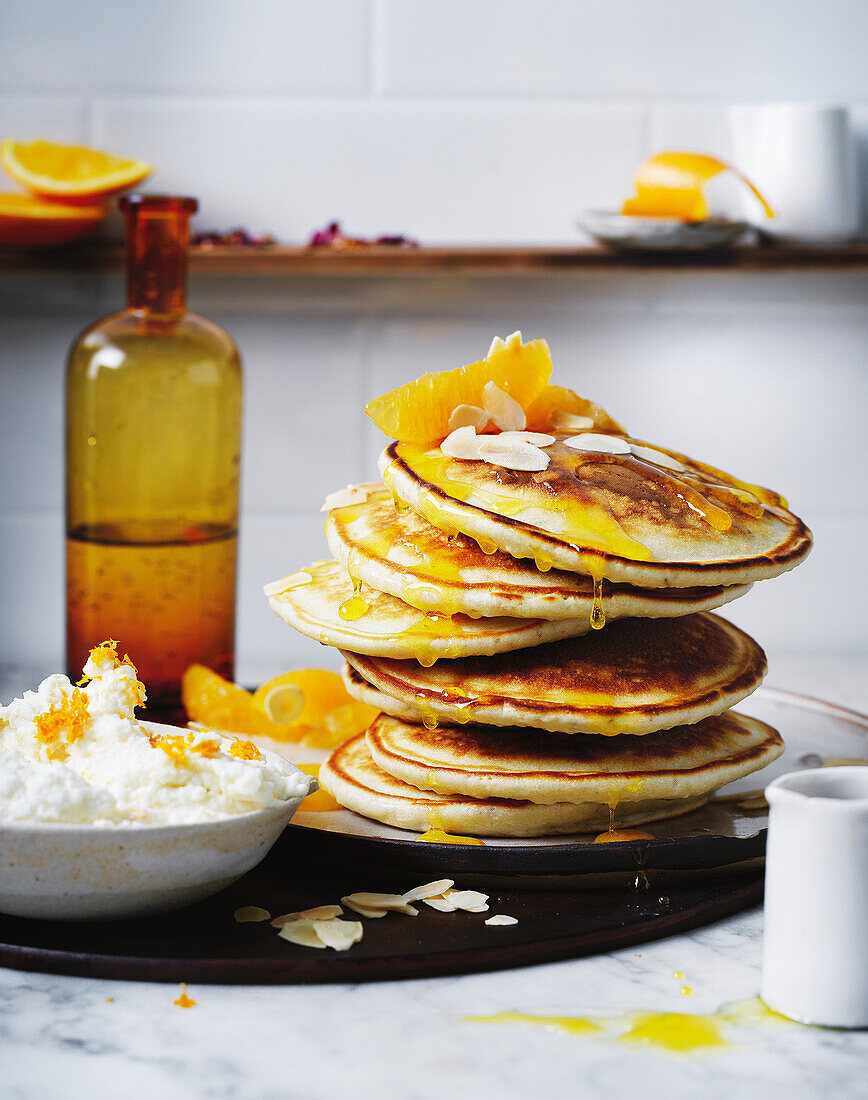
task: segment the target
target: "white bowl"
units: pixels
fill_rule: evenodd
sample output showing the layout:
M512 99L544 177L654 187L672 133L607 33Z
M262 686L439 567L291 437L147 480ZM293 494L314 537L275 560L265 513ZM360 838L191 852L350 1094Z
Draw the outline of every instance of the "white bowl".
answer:
M23 823L0 824L0 911L9 915L56 920L98 920L146 915L178 909L219 892L262 861L305 798L304 794L273 807L196 824L150 825L125 824L100 826L83 824ZM297 771L290 763L270 752L264 757L276 766ZM308 789L315 789L316 781L312 779Z

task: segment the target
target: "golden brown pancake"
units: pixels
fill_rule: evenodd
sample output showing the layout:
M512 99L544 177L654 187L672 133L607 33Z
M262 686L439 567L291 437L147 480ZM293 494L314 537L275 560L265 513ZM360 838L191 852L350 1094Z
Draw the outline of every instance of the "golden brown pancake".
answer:
M766 672L765 654L751 637L718 616L703 613L678 619L633 619L616 622L592 634L497 656L442 661L427 669L412 661L389 660L345 651L344 656L360 676L377 690L380 709L418 722L456 724L471 722L500 726L527 726L565 733L648 734L656 730L691 724L724 711L754 691ZM350 678L348 690L359 696Z
M609 825L608 805L593 803L556 803L548 805L509 799L479 799L456 795L439 795L421 791L384 772L372 759L363 733L335 749L320 769L319 778L323 787L343 806L366 817L400 828L423 832L434 826L452 833L480 836L524 837L601 831ZM686 813L704 804L707 797L637 801L615 811L618 828Z
M395 597L366 588L357 594L345 570L336 561L317 562L266 587L270 605L279 616L302 633L324 644L372 655L402 659L414 658L423 663L431 664L438 659L484 654L489 655L588 632L589 624L584 620L567 619L471 618L461 614L451 617L423 612Z
M591 735L572 736L514 727L499 728L474 725L428 729L382 714L376 718L366 733L368 748L376 764L395 777L423 790L474 797L523 799L542 804L565 802L619 804L648 799L702 796L765 766L781 754L784 745L777 731L766 724L730 710L690 726L680 726L638 738L603 738Z
M557 569L541 572L531 560L520 560L502 551L485 554L472 539L462 535L449 536L403 504L399 510L385 488L358 488L368 496L358 503L331 508L326 525L326 536L334 557L358 580L378 591L390 594L421 610L451 615L459 613L475 616L581 620L590 628L594 602L594 585L590 577ZM718 607L748 592L750 585L715 586L706 588L650 589L604 581L600 595L601 616L608 621L625 617L674 617Z
M611 437L644 449L641 456L575 450L566 444L567 433L553 433L557 441L544 449L551 460L547 469L537 472L505 469L483 461L458 460L445 456L439 447L394 442L381 455L380 468L386 487L445 533L460 532L475 539L484 550L498 549L519 558L534 558L539 564L644 587L690 587L746 583L772 577L794 567L807 556L811 546L811 533L774 492L747 484L676 452L652 447L630 437Z

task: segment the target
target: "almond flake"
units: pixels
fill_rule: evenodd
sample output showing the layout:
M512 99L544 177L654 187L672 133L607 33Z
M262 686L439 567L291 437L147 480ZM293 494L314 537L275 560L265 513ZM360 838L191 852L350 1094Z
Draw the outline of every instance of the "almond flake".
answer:
M313 580L313 576L309 572L303 571L298 571L279 580L266 584L263 588L264 594L268 597L275 596L298 587L310 584Z
M472 890L449 890L443 895L446 900L458 909L466 910L487 905L488 899L488 895Z
M409 902L418 901L440 896L447 890L451 889L454 885L454 881L447 879L441 879L423 885L406 892L403 896L404 902Z
M328 494L320 510L322 512L327 512L335 508L339 508L365 502L372 491L382 487L377 483L360 483L355 485L350 484L345 488Z
M316 921L313 926L316 934L324 945L338 951L344 951L363 938L363 927L362 922L333 919L326 921Z
M514 925L518 923L517 918L503 914L495 914L484 922L486 926L503 926Z
M489 423L489 414L479 407L460 403L451 413L447 425L450 432L462 427L471 426L480 431Z
M550 426L556 430L561 431L568 431L579 432L594 427L594 421L592 417L578 415L569 413L564 410L557 408L553 410L550 419Z
M630 454L631 446L621 438L605 434L591 433L590 432L573 436L563 440L564 445L576 450L592 452L618 454Z
M441 912L452 912L456 911L456 907L451 902L442 897L435 897L422 899L425 904Z
M361 905L364 909L399 912L414 916L419 912L408 904L402 895L367 892L359 892L341 899L350 909Z
M270 913L266 910L260 907L254 906L244 906L235 910L234 915L234 919L238 923L262 922L270 919Z
M315 930L318 923L325 923L307 920L297 920L290 922L282 927L278 933L279 937L298 945L319 949L323 949L327 946L320 938Z
M630 449L635 456L642 459L663 467L677 471L682 471L686 468L680 461L665 453L655 448L647 447L639 445L631 444Z
M366 907L356 902L349 902L344 899L347 908L351 909L358 914L365 917L373 919L379 919L385 917L388 912L384 909L380 908Z
M556 442L556 437L545 433L521 430L503 431L497 438L502 442L513 439L540 447L544 448L549 446Z
M272 927L281 928L291 922L303 920L328 920L342 915L343 911L340 905L325 905L298 912L284 914L275 918L271 922Z
M473 913L478 913L487 912L490 908L488 904L483 905L470 907L465 907L465 911Z
M493 382L487 382L483 389L483 407L497 426L503 431L523 430L526 426L526 417L522 406L513 398Z
M478 447L478 456L488 463L510 469L528 471L541 471L548 467L550 460L548 455L540 448L513 438L501 443L499 434L480 437L481 441Z
M479 460L479 442L482 437L477 437L474 427L468 425L454 430L443 441L440 446L441 451L448 457L465 460Z

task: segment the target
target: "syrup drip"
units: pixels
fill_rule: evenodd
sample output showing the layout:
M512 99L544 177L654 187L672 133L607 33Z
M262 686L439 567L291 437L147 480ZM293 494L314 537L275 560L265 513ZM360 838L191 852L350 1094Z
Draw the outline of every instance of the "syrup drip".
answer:
M438 728L439 720L435 710L427 699L416 696L416 707L421 713L424 727L429 730L434 730Z
M461 844L476 846L484 846L484 842L478 838L455 835L445 831L440 813L437 809L432 808L429 812L429 829L415 838L418 841L434 843Z
M593 630L597 630L602 629L605 625L606 619L602 599L603 590L602 585L603 584L602 577L594 577L593 605L590 620L590 624Z
M354 595L339 605L339 615L342 620L350 622L358 620L369 612L370 607L361 594L362 582L357 569L357 553L351 550L348 556L347 567L347 572L353 586Z

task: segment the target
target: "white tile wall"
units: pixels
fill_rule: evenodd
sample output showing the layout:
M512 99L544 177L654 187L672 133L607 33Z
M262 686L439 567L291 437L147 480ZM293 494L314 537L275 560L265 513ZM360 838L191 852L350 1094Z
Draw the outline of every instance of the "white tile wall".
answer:
M191 192L201 197L200 227L242 224L296 241L335 216L355 233L408 232L427 242L572 242L581 207L617 205L639 159L656 148L681 145L729 155L725 106L740 99L814 98L851 104L864 176L868 179L868 84L864 64L868 6L862 0L584 1L502 0L159 0L134 8L110 0L4 0L0 5L0 134L88 141L154 161L153 189ZM246 368L244 497L239 596L239 675L251 681L292 664L335 664L333 655L279 623L261 595L261 585L326 553L318 505L326 491L371 475L382 440L361 414L365 399L424 371L451 367L483 354L493 334L517 329L549 338L561 380L607 405L634 430L781 489L815 529L817 549L796 574L758 586L728 614L757 635L771 654L866 649L863 548L868 542L868 512L862 451L868 400L868 278L855 274L699 275L640 271L531 278L203 280L191 286L193 304L231 329L242 349ZM0 662L59 660L62 647L61 371L67 346L81 325L121 304L119 278L4 275L0 288Z

